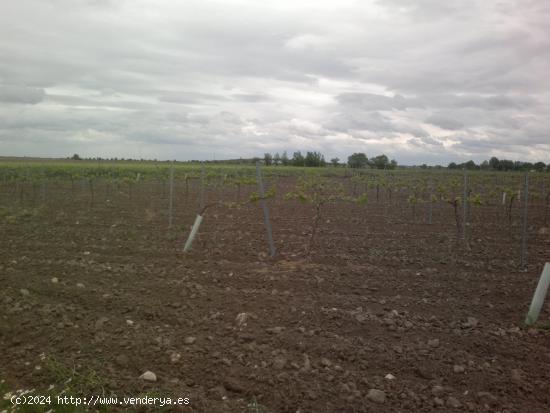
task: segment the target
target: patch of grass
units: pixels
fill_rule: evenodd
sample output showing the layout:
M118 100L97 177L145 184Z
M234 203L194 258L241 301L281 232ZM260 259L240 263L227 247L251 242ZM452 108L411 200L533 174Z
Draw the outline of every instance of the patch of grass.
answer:
M257 402L256 398L253 398L246 406L242 413L269 413L269 410L264 406Z
M85 398L98 396L104 398L117 398L120 403L124 397L174 399L173 395L169 395L159 390L155 390L135 395L115 394L106 391L107 381L93 370L78 369L74 366L69 366L53 358L43 360L44 371L47 380L53 383L46 389L19 389L15 390L0 376L0 413L76 413L95 412L99 413L114 412L136 413L145 411L150 412L167 413L173 411L174 406L146 405L125 406L110 404L88 406L82 405L78 406L70 402L70 398ZM14 405L11 400L13 396L19 397L20 402L30 398L43 404L24 404ZM257 410L249 410L251 413ZM264 413L263 409L258 411Z
M25 208L13 207L9 208L5 207L0 207L0 219L4 222L9 224L13 224L24 221L28 221L39 216L42 211L40 208Z

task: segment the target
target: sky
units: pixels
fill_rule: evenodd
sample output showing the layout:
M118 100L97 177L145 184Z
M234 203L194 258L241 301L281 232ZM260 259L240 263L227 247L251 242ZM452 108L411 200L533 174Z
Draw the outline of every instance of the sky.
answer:
M261 156L266 152L320 151L326 158L339 157L342 161L355 152L365 152L369 158L383 153L403 164L444 164L472 159L478 162L493 156L516 160L550 162L550 3L546 0L502 1L442 0L277 0L21 0L0 2L0 156L66 157L76 153L83 157L201 160Z

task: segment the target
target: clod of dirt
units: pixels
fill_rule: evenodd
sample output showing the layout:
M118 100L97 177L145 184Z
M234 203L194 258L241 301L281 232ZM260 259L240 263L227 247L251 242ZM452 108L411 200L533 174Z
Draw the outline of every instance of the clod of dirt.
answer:
M466 322L464 323L463 324L464 327L469 328L473 328L477 326L478 322L478 321L476 318L472 317L468 317Z
M191 336L184 338L184 344L189 345L191 345L195 343L196 341L196 337Z
M109 320L109 318L105 317L100 317L95 323L95 329L97 330L102 329L106 322L107 323Z
M304 354L304 365L303 369L306 371L312 370L311 369L311 363L309 358L308 355Z
M518 369L512 369L511 372L511 379L514 383L519 384L523 381L522 376L522 370Z
M82 283L78 283L77 282L76 287L81 288L85 288L85 285Z
M274 328L269 328L265 330L268 332L274 334L279 334L283 331L283 327L272 327Z
M51 282L55 284L59 282L58 278L57 277L53 277L52 279L51 277Z
M273 359L273 367L276 369L281 370L285 367L286 363L286 359L284 357L278 356Z
M444 394L445 392L444 388L441 386L437 385L432 388L432 394L435 396L440 396Z
M439 339L433 339L428 341L428 345L433 348L435 348L439 347L440 341L439 343Z
M436 396L433 400L433 402L434 406L438 406L439 407L444 406L444 402L441 398L437 397Z
M370 389L367 394L367 399L376 403L380 403L381 404L385 402L386 400L386 396L385 392L377 389Z
M456 373L463 373L465 370L464 366L458 365L454 365L453 367L453 371Z
M454 408L459 408L462 406L461 402L457 399L451 396L449 396L446 402L447 406Z
M20 289L19 291L22 296L29 296L30 293L29 290L25 289Z
M485 404L494 405L497 403L497 399L495 396L488 392L482 391L484 392L478 392L476 397L480 400L479 401Z
M156 374L150 371L147 371L143 373L139 378L146 381L155 382L157 381L157 377Z

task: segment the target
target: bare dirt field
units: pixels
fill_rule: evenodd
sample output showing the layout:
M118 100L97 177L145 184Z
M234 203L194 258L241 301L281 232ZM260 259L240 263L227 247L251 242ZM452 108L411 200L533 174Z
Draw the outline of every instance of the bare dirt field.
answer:
M404 202L370 202L367 206L330 204L322 212L318 234L310 257L304 253L313 217L312 206L278 198L269 202L278 256L268 257L261 208L253 203L231 208L217 207L209 209L192 253L184 254L181 249L195 216L197 195L177 199L175 227L168 232L163 189L144 188L130 199L119 193L101 195L91 209L81 198L53 194L37 215L19 217L0 223L0 377L8 389L36 389L37 394L53 385L77 394L160 395L190 398L190 405L165 407L164 411L201 412L549 412L550 404L550 309L547 303L536 328L524 328L523 321L545 260L550 262L550 237L535 214L530 222L529 265L525 271L519 265L520 241L516 221L513 233L507 232L499 205L472 210L467 246L457 238L451 206L437 205L432 226L426 223L426 209L417 210L416 223ZM139 379L145 371L155 372L156 382ZM282 178L278 184L283 193L291 185ZM154 410L144 406L137 411Z

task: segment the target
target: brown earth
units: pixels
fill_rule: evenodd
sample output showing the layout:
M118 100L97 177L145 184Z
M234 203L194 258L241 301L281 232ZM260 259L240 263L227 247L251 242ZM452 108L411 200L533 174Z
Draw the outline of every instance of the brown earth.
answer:
M427 206L418 206L414 221L403 196L371 202L365 207L342 204L327 206L322 212L321 226L310 257L304 255L313 216L312 206L278 198L269 202L278 257L269 259L260 206L253 204L230 208L216 207L208 211L193 253L183 254L182 246L197 209L195 189L176 200L175 228L167 230L166 188L153 184L128 192L106 188L97 194L91 207L85 191L73 193L67 188L47 192L38 216L18 218L0 225L0 377L12 386L43 389L60 380L51 366L64 366L83 377L98 377L81 388L123 396L157 392L172 397L189 397L192 404L172 411L207 412L420 412L443 411L502 412L550 412L550 332L544 327L549 318L549 305L545 305L538 328L524 328L523 321L544 262L550 260L550 235L540 230L542 213L533 210L530 222L529 267L520 270L520 210L515 211L512 228L508 231L500 205L472 209L468 231L469 247L457 238L452 207L441 204L434 209L434 224L427 225ZM209 198L235 199L237 192L228 190L208 193ZM157 382L145 382L138 377L148 369L157 375ZM373 400L371 389L383 390L386 399L380 403ZM281 193L289 188L289 182L277 181Z

